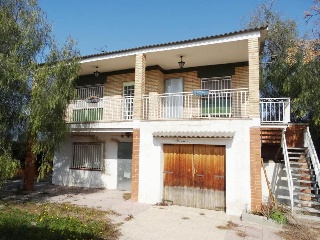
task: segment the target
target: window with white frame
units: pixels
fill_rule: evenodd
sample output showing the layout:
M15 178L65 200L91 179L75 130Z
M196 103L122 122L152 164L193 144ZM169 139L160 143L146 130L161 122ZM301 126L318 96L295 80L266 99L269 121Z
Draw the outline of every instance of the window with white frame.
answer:
M73 169L95 170L102 170L102 143L93 143L89 142L91 143L74 143L73 146L73 157L71 167Z
M230 116L231 112L232 99L231 84L231 76L226 76L222 77L202 78L201 81L201 88L210 90L208 96L202 96L201 103L201 110L202 116L206 117L210 116L217 117Z
M201 81L201 85L202 89L217 90L222 90L231 89L231 76L225 76L223 77L202 78Z
M99 98L103 98L104 92L104 85L92 85L88 86L84 86L78 87L76 88L77 94L77 99L82 100L80 99L85 99L94 97Z

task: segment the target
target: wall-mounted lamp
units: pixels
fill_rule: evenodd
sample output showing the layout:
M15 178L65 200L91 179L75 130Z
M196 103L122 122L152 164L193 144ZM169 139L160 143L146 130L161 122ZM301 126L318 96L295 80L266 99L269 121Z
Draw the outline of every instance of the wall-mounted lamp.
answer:
M128 139L129 138L133 135L132 134L131 132L127 132L121 135L121 136L123 139L125 135Z
M98 70L98 66L96 66L96 71L94 73L95 77L98 77L100 73Z
M179 66L179 68L183 68L185 64L185 63L182 58L184 57L182 56L180 56L181 59L182 60L178 62Z

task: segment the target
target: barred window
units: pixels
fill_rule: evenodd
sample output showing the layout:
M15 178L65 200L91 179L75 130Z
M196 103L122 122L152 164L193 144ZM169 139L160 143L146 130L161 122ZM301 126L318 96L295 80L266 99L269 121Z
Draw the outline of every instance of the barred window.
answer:
M103 98L104 94L104 86L102 85L91 85L93 86L77 87L77 99L79 99L79 100L88 98L92 97Z
M95 170L101 170L102 168L102 144L100 143L74 143L73 146L73 158L71 166L72 169L76 169Z
M216 90L220 90L231 89L231 76L224 76L226 77L221 77L203 78L201 80L201 85L202 89Z

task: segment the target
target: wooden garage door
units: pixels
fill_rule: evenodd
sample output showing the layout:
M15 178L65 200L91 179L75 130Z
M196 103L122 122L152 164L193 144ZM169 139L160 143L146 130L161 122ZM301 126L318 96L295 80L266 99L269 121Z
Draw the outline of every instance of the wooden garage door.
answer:
M225 146L205 145L180 145L176 144L172 145L167 144L163 146L164 154L164 201L172 201L173 204L201 208L223 210L225 209Z

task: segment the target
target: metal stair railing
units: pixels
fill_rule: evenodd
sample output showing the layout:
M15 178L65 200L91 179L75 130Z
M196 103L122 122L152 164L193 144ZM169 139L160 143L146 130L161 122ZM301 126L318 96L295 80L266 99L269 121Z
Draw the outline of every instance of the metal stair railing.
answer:
M284 159L285 165L287 172L287 179L289 191L290 200L291 208L292 213L293 211L294 204L293 199L293 183L291 171L290 165L289 156L287 148L285 133L285 129L283 129L282 132L281 147L282 145Z
M308 126L304 133L304 145L307 149L307 157L309 157L313 166L316 179L317 182L319 187L320 187L320 166L318 157L313 143L309 129L309 127Z

